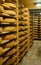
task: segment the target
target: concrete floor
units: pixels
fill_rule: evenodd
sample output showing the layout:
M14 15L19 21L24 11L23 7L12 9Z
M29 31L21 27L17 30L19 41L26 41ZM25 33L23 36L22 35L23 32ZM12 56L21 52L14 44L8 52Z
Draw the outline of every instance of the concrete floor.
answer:
M23 59L21 63L18 65L41 65L41 50L38 49L41 47L41 41L36 40L38 41L36 41L35 39L33 46L32 47L27 54ZM40 51L40 52L39 53L39 51Z

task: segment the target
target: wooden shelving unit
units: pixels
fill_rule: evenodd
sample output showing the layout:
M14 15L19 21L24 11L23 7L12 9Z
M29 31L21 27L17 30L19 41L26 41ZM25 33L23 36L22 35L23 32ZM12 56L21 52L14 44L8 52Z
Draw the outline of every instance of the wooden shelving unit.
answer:
M19 61L21 61L24 56L28 51L32 45L33 41L33 36L32 32L33 28L32 30L32 24L30 20L30 15L28 9L23 6L25 5L20 5L19 8L19 59L20 57Z
M34 9L30 10L30 11L32 18L31 18L33 22L33 35L34 39L39 40L41 40L41 16L40 12L41 14L41 9Z
M30 42L31 46L32 46L34 42L33 39L34 41L33 29L33 17L31 13L30 15Z
M32 45L33 43L33 32L31 31L33 31L32 27L33 27L31 19L30 21L30 17L29 10L28 9L23 6L25 5L20 5L18 1L19 0L6 0L0 3L1 4L0 7L0 65L18 65L19 61L23 60L22 59L28 51Z
M17 33L17 29L18 31L17 25L18 27L17 22L18 24L17 17L17 6L18 8L17 4L18 4L17 0L12 1L12 0L11 1L7 0L5 2L4 1L2 5L1 3L2 7L1 5L0 8L4 8L3 9L2 13L0 10L0 20L3 20L1 21L0 22L0 27L2 30L0 32L1 32L0 35L0 41L1 41L0 44L0 62L1 60L0 65L17 65L18 63L18 40L17 36L18 38ZM1 40L2 39L2 42Z

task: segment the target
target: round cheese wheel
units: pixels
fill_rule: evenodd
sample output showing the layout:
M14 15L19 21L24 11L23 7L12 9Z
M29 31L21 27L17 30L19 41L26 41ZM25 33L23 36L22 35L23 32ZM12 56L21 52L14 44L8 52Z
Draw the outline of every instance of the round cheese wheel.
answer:
M15 27L6 27L2 30L5 31L14 31L15 29Z
M28 19L28 17L24 17L24 19Z
M15 44L15 42L13 41L9 43L5 46L9 48L14 46Z
M15 19L6 18L6 20L5 18L3 22L6 23L14 23L15 21Z
M26 16L24 15L28 15L28 13L26 11L23 15Z
M14 11L9 10L5 10L4 13L7 14L16 16L16 12Z
M4 11L4 9L1 5L0 7L0 13L3 13Z
M2 4L4 6L2 7L11 8L9 7L13 8L16 8L16 5L11 3L6 3Z
M28 8L24 8L23 10L24 12L28 12Z
M14 39L14 36L16 35L12 34L10 35L8 35L4 37L4 40L9 40Z
M0 22L3 22L3 17L0 17Z

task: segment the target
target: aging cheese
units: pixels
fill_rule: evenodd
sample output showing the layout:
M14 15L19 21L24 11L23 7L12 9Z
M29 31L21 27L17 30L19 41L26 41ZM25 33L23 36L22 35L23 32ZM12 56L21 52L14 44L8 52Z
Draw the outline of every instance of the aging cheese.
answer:
M7 16L11 16L8 14L3 13L0 15Z
M29 14L25 12L23 15L25 16L29 16Z
M3 22L3 17L0 17L0 23Z
M0 54L2 54L9 50L9 48L2 49L4 48L0 47Z
M8 8L12 7L10 8L16 8L16 5L11 3L6 3L2 4L4 6L2 7Z
M14 54L16 51L15 47L14 49L10 50L6 55L6 56L10 56Z
M29 18L25 17L24 16L24 20L29 20Z
M18 56L12 56L12 58L7 61L4 65L9 65L15 62L15 61L17 57Z
M24 8L23 10L24 12L28 12L28 8Z
M11 15L16 16L16 12L14 11L9 10L5 10L4 13L7 14Z
M1 5L0 7L0 13L3 13L4 11L4 9Z
M4 37L4 40L9 40L14 39L14 34L10 34L12 35L8 35Z
M5 57L5 58L0 57L0 65L4 65L2 64L10 57Z
M15 21L15 19L6 18L6 20L5 18L3 22L6 23L14 23Z
M15 31L16 27L6 27L2 30L5 31Z
M13 47L17 42L16 43L13 41L9 43L5 46L8 48Z

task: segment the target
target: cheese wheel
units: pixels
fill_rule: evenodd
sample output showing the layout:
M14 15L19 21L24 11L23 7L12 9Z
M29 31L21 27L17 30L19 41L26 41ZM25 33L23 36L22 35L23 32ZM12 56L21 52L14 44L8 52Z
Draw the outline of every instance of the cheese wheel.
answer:
M5 58L0 57L0 65L4 65L2 64L10 57L5 57Z
M3 50L2 54L8 51L10 48L7 48L3 49Z
M0 55L4 53L9 50L9 48L3 49L1 46L0 49Z
M0 15L7 16L11 16L9 14L3 13Z
M17 57L17 55L15 55L10 58L12 59L10 59L5 63L3 64L6 65L10 65L15 62L15 61Z
M0 22L3 22L3 17L0 17Z
M2 30L5 31L15 31L16 27L6 27Z
M5 46L8 48L13 47L16 43L13 41L9 43Z
M4 40L10 40L14 38L16 36L13 34L9 35L8 35L4 37Z
M28 8L24 8L23 10L24 12L28 12Z
M4 6L2 7L11 8L9 7L13 8L16 8L16 5L11 3L6 3L2 4Z
M25 12L23 15L29 15L29 14Z
M29 20L29 18L25 17L24 18L24 19Z
M4 9L1 5L0 7L0 13L3 13L4 11Z
M0 36L0 45L2 42L2 38Z
M6 18L6 20L5 18L3 22L6 23L11 23L15 22L15 19Z
M6 55L6 56L10 56L14 54L16 51L16 49L14 47L13 49L9 51Z
M5 10L4 13L7 14L16 16L16 12L14 11L9 10Z

